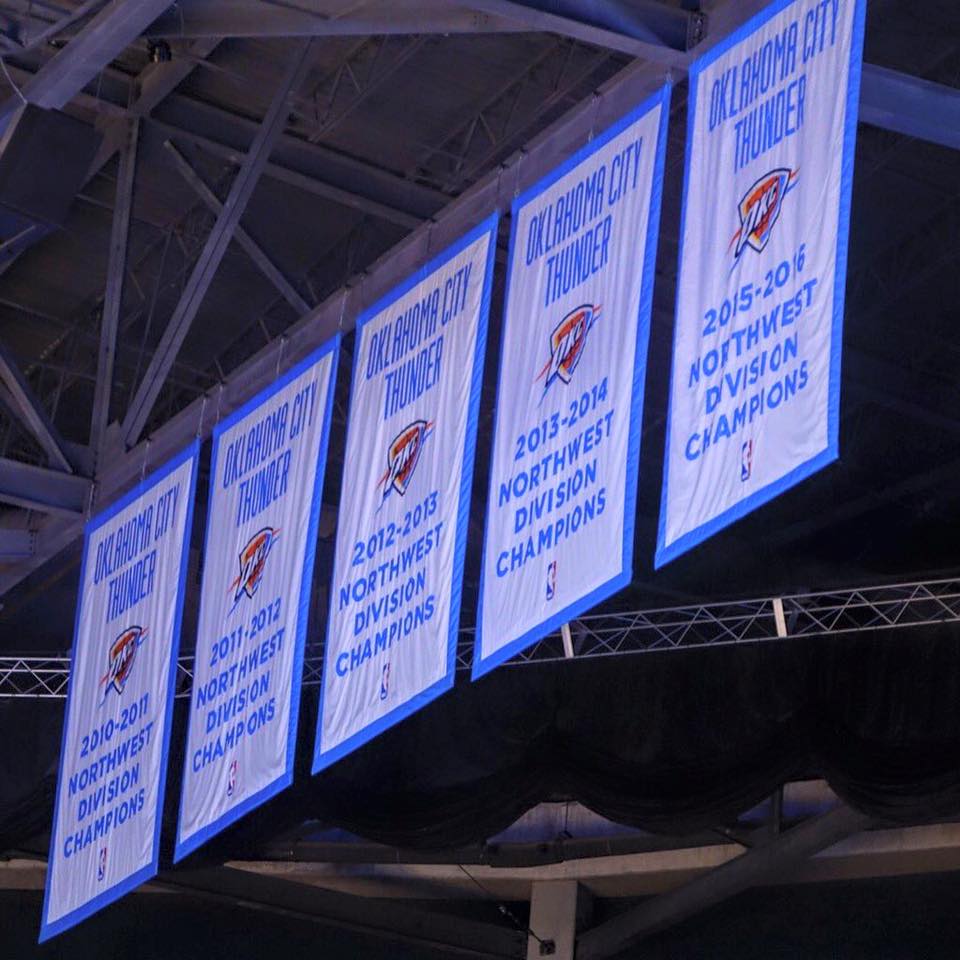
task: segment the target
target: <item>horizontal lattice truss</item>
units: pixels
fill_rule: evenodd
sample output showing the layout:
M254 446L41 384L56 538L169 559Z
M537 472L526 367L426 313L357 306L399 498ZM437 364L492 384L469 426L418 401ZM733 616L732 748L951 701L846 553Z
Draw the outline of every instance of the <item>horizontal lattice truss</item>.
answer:
M509 662L508 667L573 657L577 659L751 643L960 622L960 578L955 578L802 594L780 597L673 607L629 612L585 615L571 623L568 638L559 632L543 639ZM69 657L0 657L0 698L61 698L66 697ZM322 674L323 645L309 647L305 661L304 684L318 685ZM182 656L178 662L177 696L188 696L192 682L193 656ZM469 669L472 662L473 629L462 630L457 658L457 670Z

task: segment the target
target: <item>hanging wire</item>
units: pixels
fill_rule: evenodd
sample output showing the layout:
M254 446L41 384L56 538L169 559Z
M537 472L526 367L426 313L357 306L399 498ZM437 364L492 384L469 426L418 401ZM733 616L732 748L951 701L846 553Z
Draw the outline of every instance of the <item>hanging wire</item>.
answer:
M425 259L429 260L431 252L433 230L436 224L435 218L431 217L428 222L427 228L426 249Z
M146 474L149 451L151 440L147 437L144 448L144 456L141 471L140 483L143 484Z
M518 153L516 168L516 178L514 194L515 199L520 195L520 178L522 161L525 155L525 151L522 147Z
M522 922L493 892L488 889L474 876L469 872L463 864L457 864L458 868L483 892L486 897L495 901L498 911L520 931L531 937L542 947L552 945L552 941L546 940L540 937L527 925ZM540 951L545 954L548 951Z
M594 138L596 125L598 117L601 98L600 94L595 92L592 98L592 107L593 107L591 120L587 142L591 142Z
M196 433L196 439L200 441L202 434L202 429L205 410L207 402L207 395L205 391L202 396L202 400Z
M101 99L101 92L103 76L105 71L101 70L98 74L96 91L95 94L95 113L99 115L104 111L103 102Z
M8 84L14 91L25 106L28 102L21 90L13 80L10 74L4 57L0 56L0 66Z

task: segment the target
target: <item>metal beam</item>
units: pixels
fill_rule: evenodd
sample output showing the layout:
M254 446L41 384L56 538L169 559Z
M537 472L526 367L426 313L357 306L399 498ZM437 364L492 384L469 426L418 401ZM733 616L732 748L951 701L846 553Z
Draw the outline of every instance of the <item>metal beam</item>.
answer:
M678 51L685 51L696 45L703 38L706 17L704 13L683 6L664 3L660 0L631 0L627 2L583 2L579 0L516 0L513 7L522 7L540 13L573 19L589 27L611 31L654 46L665 46Z
M62 108L94 77L170 5L170 0L110 0L102 10L22 87L19 96L10 96L0 107L0 120L5 120L20 106L22 99L44 108Z
M126 272L128 242L140 125L138 118L127 123L127 141L120 158L111 231L106 284L102 312L97 374L95 382L90 439L90 445L97 462L102 451L102 442L109 418L119 321L123 295L123 285Z
M528 29L555 33L624 53L683 72L692 61L720 42L734 30L769 5L769 0L719 0L711 5L706 14L674 8L672 14L688 16L689 39L685 49L673 49L658 39L654 42L638 27L636 4L610 2L601 27L590 21L596 16L597 5L585 3L581 0L561 0L556 4L549 4L544 0L536 0L537 10L523 0L454 0L459 4L490 13L508 17L526 25Z
M136 444L168 373L198 311L270 154L287 121L290 97L302 81L310 65L310 41L306 41L292 58L249 151L235 178L221 212L208 238L172 316L164 332L123 422L122 431L124 442L128 448Z
M581 887L576 880L566 879L555 881L536 881L531 884L530 898L529 929L526 960L537 960L546 955L556 956L556 960L573 960L577 928L590 910L591 898L585 888Z
M388 204L382 203L359 192L348 190L276 162L269 162L264 166L263 175L311 194L383 220L410 228L420 225L424 218ZM242 161L242 152L208 136L173 125L151 119L151 123L168 136L180 141L191 143L208 153L228 162L237 163Z
M582 934L577 941L576 960L600 960L625 950L643 938L664 929L752 887L784 878L786 872L822 850L867 827L871 821L868 816L845 806L840 806L826 814L802 823L763 846L753 848L709 873L623 913Z
M28 529L1 528L0 533L0 561L17 560L33 556L35 552L36 540L34 532Z
M150 62L133 80L130 92L130 105L126 112L126 117L113 118L105 124L104 137L87 174L87 182L100 171L114 153L121 148L127 138L128 119L147 117L195 68L198 62L207 58L218 46L220 37L197 40L186 49L180 50L177 56L168 61Z
M347 57L329 77L312 91L308 99L311 108L300 111L300 116L308 125L310 143L317 143L329 136L332 131L382 87L427 45L429 37L424 36L374 37L360 44L353 56ZM318 106L322 100L323 105L318 114Z
M769 0L745 0L738 4L721 3L703 19L703 15L690 13L658 3L653 5L673 14L693 18L691 42L688 49L678 49L667 44L653 42L640 28L647 13L645 8L637 10L635 3L612 3L603 7L603 20L590 21L599 7L574 0L462 0L471 7L492 14L512 17L532 30L552 32L656 62L681 72L686 70L694 58L700 56L725 37L734 28L765 7ZM859 120L863 123L960 150L960 90L871 64L863 64Z
M360 282L334 294L286 333L285 363L294 363L343 324L348 330L355 315L424 263L426 253L454 240L491 209L508 210L515 189L524 189L588 140L591 131L603 127L650 93L663 79L663 68L639 62L624 70L597 93L564 116L540 137L450 204L429 225L423 225L373 264ZM172 95L164 105L162 118L168 135L184 135L228 159L240 156L249 139L251 122L215 108L204 107L181 95ZM347 182L348 164L330 151L294 143L284 138L283 159L277 163L276 174L303 189L324 188L317 179L337 180L336 188L351 193L357 190L357 179ZM224 416L275 377L277 344L269 344L230 375L220 402ZM38 531L37 556L0 576L0 595L18 583L42 562L71 543L82 533L82 526L48 518ZM156 464L174 453L196 433L202 410L200 398L156 431L151 438L150 461ZM109 469L99 478L98 497L105 505L137 481L144 458L143 448L128 453L118 446L113 452ZM764 5L764 0L723 3L710 11L709 35L695 52L702 53ZM429 206L428 197L413 184L378 180L363 168L358 175L365 195L378 194L377 203L389 194L392 203ZM208 405L200 428L204 436L213 426L212 405ZM442 200L442 195L432 202L434 213Z
M103 4L103 0L86 0L59 19L42 27L38 33L33 33L32 29L27 43L21 46L17 41L10 44L10 53L21 55L37 48L52 40L59 34Z
M43 468L0 457L0 501L40 512L64 514L75 517L82 515L88 503L91 481L73 475Z
M703 14L690 12L660 3L609 4L606 10L619 12L619 16L608 16L591 23L590 18L596 15L597 4L578 13L576 2L546 3L528 3L517 0L463 0L465 5L488 14L507 18L524 25L529 31L554 33L572 37L586 43L615 50L652 62L670 66L684 66L689 60L688 49L700 42L704 34L705 20ZM666 30L665 19L670 18L673 22L668 33L676 43L675 47L666 42L653 30L644 27L644 17L658 17L657 23L661 30ZM686 38L681 44L678 39L681 34Z
M365 898L371 907L382 899L407 900L483 901L520 901L528 898L534 883L576 880L597 898L647 897L674 889L678 883L717 868L743 852L735 842L722 842L707 832L677 838L626 830L611 835L609 822L599 832L578 834L576 840L555 840L556 830L540 844L498 838L495 853L479 844L466 848L411 851L354 840L331 841L307 849L304 857L290 853L290 840L278 859L228 861L228 867ZM796 885L945 872L960 870L960 825L951 822L868 830L839 841L773 883L782 889ZM20 699L48 699L55 691L63 699L69 657L36 662L35 672L29 677L20 671L17 657L0 657L0 686L11 669L21 677ZM0 860L0 889L44 889L44 862L13 857ZM837 798L824 783L786 783L785 790L823 792L834 805ZM549 807L577 809L577 804L543 804L523 817L539 816ZM147 884L137 893L170 892ZM550 811L561 832L566 826L564 818ZM554 858L548 861L537 849L545 846ZM278 849L284 849L283 833L275 842Z
M69 473L73 472L74 466L68 454L65 443L46 411L35 395L19 368L18 364L4 343L0 340L0 381L5 389L3 396L14 414L18 415L23 424L44 450L50 463Z
M299 316L308 313L311 308L292 284L251 236L238 224L234 233L234 238L261 271L273 284ZM170 141L166 141L165 146L171 155L178 170L184 178L218 218L222 213L223 205L214 192L180 152Z
M954 149L960 149L960 89L945 86L882 67L868 64L863 68L859 120L868 124Z
M176 88L195 67L197 62L209 56L219 43L219 38L204 38L194 42L189 49L170 61L148 64L132 82L129 98L130 105L126 110L81 90L76 93L76 100L88 103L99 116L101 109L108 111L108 116L101 121L98 115L98 126L102 126L103 137L86 175L87 183L97 175L111 158L125 143L128 137L129 119L147 116L167 96ZM32 73L12 64L5 64L5 70L27 86L35 81L39 73ZM12 265L16 256L0 261L0 276ZM38 46L33 41L29 47Z
M441 192L327 147L310 143L301 137L284 134L274 152L274 160L265 167L264 175L379 218L412 228L433 215L451 199ZM151 122L175 141L192 142L214 155L239 165L249 148L259 126L256 120L182 94L171 94L168 90L158 116L151 116ZM97 89L96 96L90 91L78 93L77 102L118 122L129 115L128 100L137 102L135 82L128 94L117 96L117 84ZM91 168L91 175L117 148L117 142L110 143L111 123L103 146ZM35 75L28 69L8 63L8 69L17 83L26 83ZM108 66L103 76L125 84L131 83L130 77ZM188 55L188 62L192 67L197 45L209 42L198 40ZM173 64L183 55L175 52Z
M463 33L486 32L482 10L500 10L511 13L515 30L546 30L646 59L683 73L695 57L702 55L737 26L766 6L768 0L744 0L738 3L720 3L708 12L704 39L689 51L676 51L667 46L653 44L616 30L597 28L581 20L532 8L515 0L461 0L474 11L463 11ZM960 147L958 90L866 63L861 86L861 122L955 148ZM206 56L204 45L215 47L219 38L211 35L200 38L185 60L181 55L168 63L152 65L147 69L159 78L168 75L175 78L175 87L197 59ZM392 18L395 34L452 32L428 12L423 17L413 16L409 23L402 18ZM267 31L275 10L278 16L317 19L314 13L261 3ZM171 37L189 36L180 30L177 15L169 14ZM265 173L285 180L284 167L271 164ZM186 132L195 142L204 136L199 129ZM350 191L339 188L344 194L337 202L349 202ZM246 5L254 13L256 0L245 0ZM24 90L35 81L35 77L27 77ZM150 109L170 90L163 90ZM270 35L255 32L256 27L251 25L251 35ZM227 112L212 108L223 119ZM212 10L220 2L206 4ZM218 15L229 19L230 11ZM207 140L214 151L218 145ZM108 145L100 151L116 149ZM234 117L241 124L244 118Z
M592 833L578 829L575 839L556 839L556 831L538 843L513 841L500 835L494 845L414 852L347 839L318 844L299 856L299 842L279 837L275 842L279 857L267 860L249 859L246 848L237 851L245 858L227 862L230 866L353 895L410 900L522 901L529 898L536 884L575 881L597 898L645 897L663 894L740 856L744 846L706 831L675 838L608 826ZM842 840L768 883L778 887L956 870L960 867L960 826L956 822L863 831ZM811 782L785 784L785 788L813 789L829 798L825 809L832 809L838 801L828 786ZM41 673L32 680L21 673L24 691L30 683L43 696L50 675ZM767 830L766 825L750 828L748 838L756 844ZM537 924L529 924L542 939L550 935ZM524 816L537 816L547 805L541 805ZM568 828L562 817L556 817L561 832ZM624 956L642 958L642 950ZM0 679L5 665L0 657ZM553 804L562 811L567 805Z
M291 135L284 135L275 151L275 159L264 168L264 175L384 220L412 228L433 215L451 199L441 192L406 179L387 170ZM239 165L249 148L258 126L255 120L188 96L167 92L159 116L150 115L150 122L170 138L196 144L212 154ZM97 93L80 91L75 98L77 103L118 123L129 117L128 99L135 98L135 90L120 100L108 98L106 89ZM119 128L111 124L88 174L92 177L119 147ZM7 68L16 83L25 83L37 75L24 67L7 63ZM129 83L128 76L107 66L103 75ZM163 73L171 82L178 75Z
M357 283L334 293L284 333L283 366L293 365L339 329L350 330L356 316L425 263L436 251L453 242L492 210L509 211L516 189L525 189L589 140L592 133L617 119L663 84L663 70L656 66L638 63L631 65L567 113L527 146L452 202L428 224L422 224L374 263ZM107 432L113 438L107 467L98 474L98 504L106 505L139 481L145 459L157 465L180 450L199 430L202 437L211 435L217 407L224 417L274 380L277 372L277 342L272 342L230 373L216 404L206 404L199 398L151 434L149 449L142 443L132 450L125 450L119 433ZM0 597L41 564L82 535L82 524L58 519L43 523L38 530L37 556L0 574Z
M350 6L332 0L315 0L313 10L286 4L265 3L260 0L196 0L188 6L160 17L147 31L148 36L173 38L213 36L295 36L431 34L533 32L553 32L652 61L683 68L691 57L686 51L698 44L707 32L720 39L767 4L768 0L740 0L734 3L722 1L706 14L652 0L636 0L629 4L584 5L573 0L460 0L450 3L424 2L420 0L377 0ZM697 55L713 43L700 45Z
M233 906L244 906L375 936L473 957L506 958L523 958L526 937L516 930L463 918L455 915L423 910L399 902L356 897L227 867L164 872L152 883L210 900L227 902Z
M451 198L441 192L405 179L387 170L348 156L330 148L287 134L279 140L272 162L264 171L267 176L290 181L286 173L302 175L340 192L340 201L359 207L361 202L370 201L380 206L380 211L369 205L365 212L383 216L385 207L404 214L406 226L434 215ZM257 129L256 121L190 97L175 94L169 97L153 121L162 123L170 136L206 143L211 149L229 158L241 158L247 152Z
M197 40L185 51L181 50L174 60L149 63L131 82L128 99L132 101L128 110L121 110L114 105L85 94L80 94L77 99L93 101L92 107L98 114L103 106L109 110L109 117L104 124L104 137L87 173L87 183L97 175L117 150L123 148L129 140L131 124L148 115L195 67L198 61L211 54L220 41L215 38ZM59 348L67 337L76 331L76 323L67 328L43 351L48 354ZM9 64L7 68L16 75L23 71ZM45 318L60 326L60 318Z
M133 98L129 112L138 117L148 116L195 68L198 62L206 59L214 52L221 42L221 36L212 36L198 40L186 48L180 48L170 60L149 63L138 75L134 84Z
M611 54L568 38L557 38L556 42L537 56L529 57L520 74L504 78L504 82L478 109L465 113L462 123L451 133L431 147L418 161L411 175L438 183L453 194L488 168L495 159L506 154L511 145L518 145L524 132L541 114L567 98L591 76Z
M261 0L193 0L162 16L146 30L147 35L154 38L177 39L187 37L295 37L397 35L440 33L445 34L501 33L526 31L526 27L504 17L458 8L450 3L427 0L373 0L360 4L330 1L314 2L312 10L300 6L266 3Z

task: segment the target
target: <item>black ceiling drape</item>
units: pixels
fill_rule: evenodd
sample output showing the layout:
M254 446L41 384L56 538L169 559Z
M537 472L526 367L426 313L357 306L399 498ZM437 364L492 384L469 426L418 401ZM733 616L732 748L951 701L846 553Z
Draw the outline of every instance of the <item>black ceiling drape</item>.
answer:
M296 785L198 853L212 857L243 849L303 820L315 819L382 842L409 847L450 847L479 842L500 831L538 801L573 798L614 821L664 832L681 833L727 822L759 802L790 777L821 774L846 802L881 819L904 822L960 814L960 631L953 625L899 631L501 668L474 684L459 676L456 689L317 777L308 776L317 690L304 691ZM0 751L0 843L10 847L49 826L62 703L7 701L0 708L5 735ZM174 731L164 833L173 836L178 796L185 702L179 701Z

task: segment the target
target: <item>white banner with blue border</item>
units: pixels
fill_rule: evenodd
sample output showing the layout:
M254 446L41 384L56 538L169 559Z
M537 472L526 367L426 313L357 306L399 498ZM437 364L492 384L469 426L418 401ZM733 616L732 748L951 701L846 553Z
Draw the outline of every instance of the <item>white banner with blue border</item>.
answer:
M656 565L663 565L837 458L841 346L849 220L866 0L778 0L691 66L686 163L673 360Z
M513 202L508 278L473 671L480 676L631 582L642 409L670 93L666 86L601 134Z
M176 671L199 446L194 443L88 524L85 532L77 613L40 937L41 942L69 928L156 874Z
M468 516L498 217L494 214L368 310L357 320L351 399L325 653L325 663L313 767L317 773L453 686Z
M292 783L304 653L320 509L340 339L338 334L215 427L198 631L175 857L179 859Z

